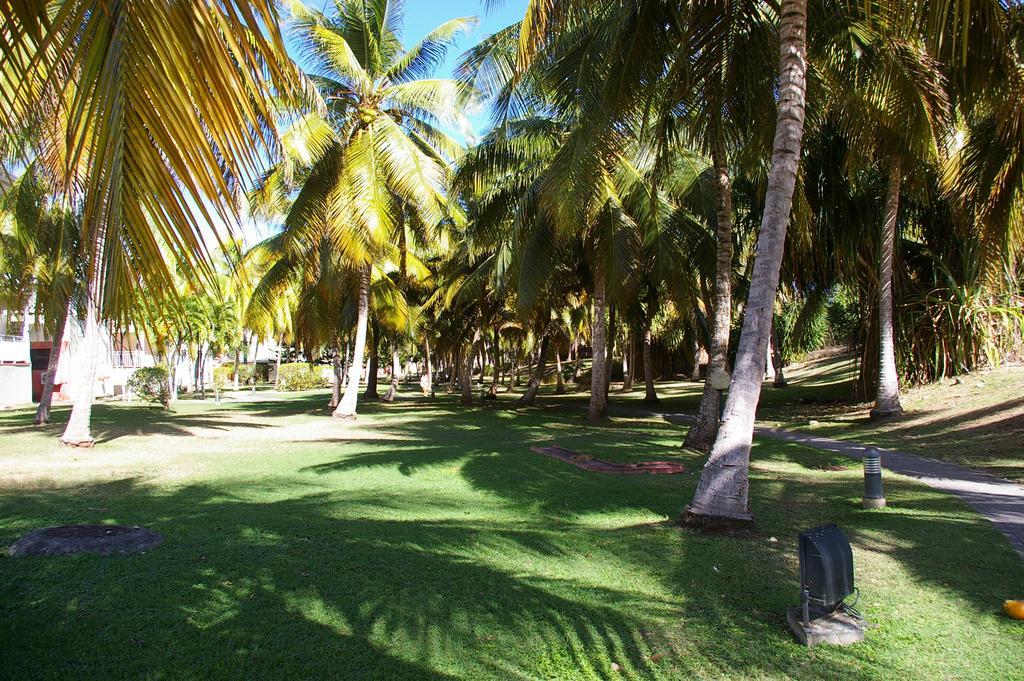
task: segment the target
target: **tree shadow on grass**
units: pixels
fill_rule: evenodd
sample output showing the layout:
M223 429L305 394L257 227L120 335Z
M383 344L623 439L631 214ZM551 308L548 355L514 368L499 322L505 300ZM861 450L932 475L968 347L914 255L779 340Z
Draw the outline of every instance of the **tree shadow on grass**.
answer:
M464 453L460 473L476 488L528 508L499 519L460 516L464 509L452 497L429 498L371 488L307 494L300 481L280 493L295 495L266 501L258 489L238 483L192 485L164 492L130 479L81 488L17 492L0 498L0 540L8 542L31 527L98 520L146 525L165 534L167 544L145 555L126 558L0 559L0 677L184 678L612 678L686 678L711 674L734 678L777 675L879 679L892 671L874 648L807 652L792 644L781 615L797 596L793 528L838 521L859 549L884 552L904 564L916 578L962 596L978 610L988 610L993 580L1007 585L1021 573L999 565L1005 550L978 551L994 537L952 499L892 489L894 500L915 504L912 513L863 513L854 504L858 492L853 475L816 473L813 483L790 480L771 466L813 458L814 452L791 446L757 447L752 502L761 530L755 541L702 536L662 525L619 531L587 523L587 512L639 507L671 515L688 496L695 478L680 486L656 479L602 477L524 452L511 467L500 453ZM949 546L966 541L979 553L972 572L949 560ZM416 459L422 450L392 454Z
M166 534L167 544L145 555L125 558L8 559L2 584L5 633L0 668L6 678L64 675L249 678L526 678L550 670L605 677L617 663L628 678L653 678L649 645L640 634L643 620L672 606L631 592L565 583L491 564L476 549L480 537L517 544L532 555L550 553L543 529L524 525L508 531L500 525L337 518L348 502L319 495L268 503L252 503L218 488L194 486L163 496L124 481L81 491L93 505L113 493L123 500L129 487L131 500L119 512ZM19 500L20 515L42 525L67 516L67 509L51 495L36 494Z

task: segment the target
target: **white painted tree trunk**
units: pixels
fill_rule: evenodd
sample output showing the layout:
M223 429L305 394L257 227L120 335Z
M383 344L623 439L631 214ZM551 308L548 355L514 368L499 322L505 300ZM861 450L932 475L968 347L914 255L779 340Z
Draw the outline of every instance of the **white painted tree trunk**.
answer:
M360 378L366 343L369 311L369 265L364 265L361 270L359 277L356 333L353 350L353 355L349 370L349 379L341 400L333 413L333 417L354 419L356 417Z
M95 388L101 345L99 323L98 290L94 285L87 300L84 336L81 351L80 369L74 402L68 423L60 441L66 445L86 447L91 447L94 442L91 432L91 411L95 394Z
M799 168L806 100L806 0L782 0L780 11L780 78L776 133L764 209L735 367L721 426L691 503L686 510L686 522L696 525L711 525L753 521L749 506L749 460L756 411L764 372L765 360L794 189Z
M901 184L901 170L898 162L893 162L890 171L882 232L879 277L878 317L880 340L878 379L875 405L871 412L871 418L895 417L901 415L903 411L899 398L899 379L896 366L893 317L893 264Z

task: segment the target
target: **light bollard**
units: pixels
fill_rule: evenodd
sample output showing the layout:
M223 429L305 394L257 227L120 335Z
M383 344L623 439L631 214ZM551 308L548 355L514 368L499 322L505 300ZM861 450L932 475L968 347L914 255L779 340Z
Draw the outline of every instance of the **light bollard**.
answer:
M871 447L866 450L863 457L864 479L863 509L883 509L886 505L882 484L881 461L881 453L877 448Z

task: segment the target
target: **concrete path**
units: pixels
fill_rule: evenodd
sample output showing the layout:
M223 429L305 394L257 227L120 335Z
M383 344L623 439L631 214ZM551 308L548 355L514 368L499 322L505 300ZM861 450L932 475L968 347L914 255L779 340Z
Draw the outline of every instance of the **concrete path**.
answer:
M933 488L955 495L993 523L1004 535L1020 556L1024 560L1024 487L987 473L948 462L890 449L878 448L881 453L883 466L888 470L916 479ZM795 443L860 459L867 447L857 443L816 436L808 433L756 426L755 436ZM684 414L660 412L626 405L609 405L613 412L625 416L656 416L675 423L688 424L693 422L694 417Z

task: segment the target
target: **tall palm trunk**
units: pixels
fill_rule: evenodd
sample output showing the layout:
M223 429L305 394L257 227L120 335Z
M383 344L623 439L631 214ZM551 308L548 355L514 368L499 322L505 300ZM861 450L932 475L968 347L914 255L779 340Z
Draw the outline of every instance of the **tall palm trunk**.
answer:
M283 344L284 340L283 335L279 340L276 361L275 373L274 388L275 392L279 390L281 371L281 361L284 348Z
M369 278L370 266L366 265L361 268L359 276L356 335L354 344L352 361L349 370L349 379L343 396L333 414L334 417L355 419L356 415L360 380L366 343L369 311Z
M472 335L470 341L462 354L463 360L460 376L461 393L460 400L461 404L473 404L473 399L472 372L473 368L474 352L475 348L480 336L479 330L475 330Z
M333 373L332 396L328 406L331 408L336 408L340 402L341 396L342 372L342 368L340 352L340 348L336 346L333 353L332 364Z
M893 315L893 263L901 183L901 170L898 162L894 162L890 169L880 254L878 316L880 336L878 378L875 407L871 410L871 418L899 417L903 411L899 398L899 381L895 358Z
M364 398L369 399L379 399L378 388L379 357L378 355L379 333L377 325L373 324L371 329L372 333L372 337L369 341L369 358L366 381L366 388L364 394Z
M635 334L633 328L629 327L626 335L627 341L627 345L623 353L623 368L624 376L622 390L624 392L630 392L633 390L634 360L633 356L634 348L634 338Z
M500 334L497 326L494 327L492 337L494 367L492 385L492 393L496 393L497 387L501 380L501 364L500 341Z
M594 275L593 307L591 392L588 414L588 419L592 422L599 422L607 419L607 374L606 347L607 319L606 288L605 275L603 271L596 271Z
M425 396L429 395L432 396L434 391L433 386L433 368L431 358L431 351L429 339L426 335L424 338L424 361L426 373L421 380L421 386Z
M612 379L611 377L614 363L614 352L617 329L617 312L615 304L609 304L609 318L606 342L607 349L606 358L606 366L605 383L604 387L606 400L609 392Z
M450 364L449 373L449 385L447 391L450 394L454 394L456 385L459 381L459 373L461 372L462 362L462 350L460 346L452 356L452 360Z
M351 374L350 370L352 366L351 355L351 341L346 341L343 369L343 384L347 384L348 379Z
M550 336L547 332L543 333L539 347L537 359L530 376L526 392L522 395L518 401L520 405L533 405L535 401L546 367L546 356L550 341Z
M95 394L95 387L101 348L99 322L98 287L93 284L86 305L86 316L78 384L70 417L65 430L60 440L65 445L81 447L91 447L94 443L94 439L91 435L91 411Z
M714 303L710 354L702 397L694 424L690 427L684 442L684 447L706 452L710 450L718 431L721 393L711 385L714 372L728 371L728 348L731 324L732 298L731 280L733 253L733 214L731 181L724 146L719 135L713 147L712 158L716 179L716 216L717 220L716 239L716 267L714 289L715 299ZM699 377L699 364L695 368L695 375Z
M788 384L785 378L784 373L783 359L777 325L773 320L770 338L771 356L771 360L774 370L773 385L776 387L786 387Z
M396 339L393 346L392 353L391 376L389 389L381 399L385 402L392 402L396 399L401 375L401 360L399 352L397 348L398 343Z
M239 387L239 373L240 351L239 347L234 349L234 359L232 377L233 389L237 391Z
M564 381L562 361L560 351L560 347L556 347L555 357L556 361L556 385L555 394L560 395L565 394L566 390Z
M652 333L650 320L646 318L643 339L643 368L645 384L645 395L644 402L650 404L658 403L659 399L655 389L652 350Z
M758 404L787 228L800 159L806 99L806 0L783 0L780 9L780 76L776 134L763 214L734 373L720 429L685 517L687 524L706 525L752 522L748 501L748 470L756 408Z
M43 377L43 385L35 419L35 425L41 425L49 423L55 378L59 362L68 314L69 301L60 311L55 321L54 333L46 371Z
M252 358L251 385L251 394L255 395L257 382L257 362L256 360L260 343L258 336L254 345ZM172 401L175 397L175 391L172 391Z
M707 359L706 355L695 330L692 351L693 365L691 373L690 380L696 382L700 380L701 371L701 367Z

